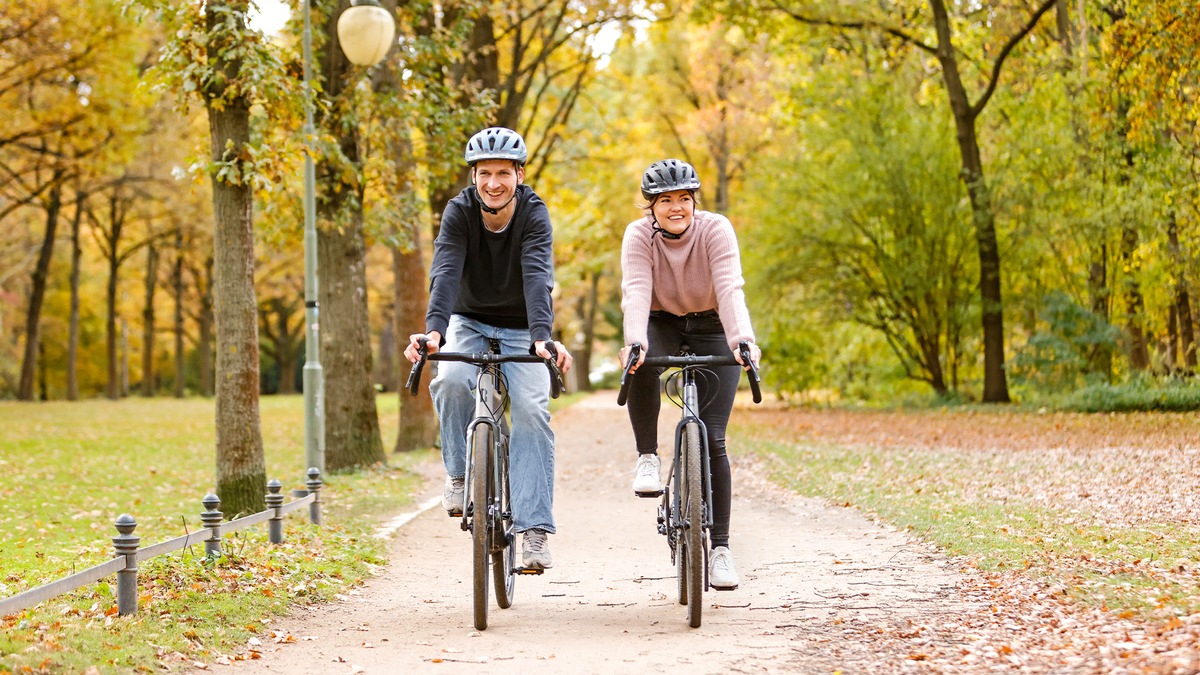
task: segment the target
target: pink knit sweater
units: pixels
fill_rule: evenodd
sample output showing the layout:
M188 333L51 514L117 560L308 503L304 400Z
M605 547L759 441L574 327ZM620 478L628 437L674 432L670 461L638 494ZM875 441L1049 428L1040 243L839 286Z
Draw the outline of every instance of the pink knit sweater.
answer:
M652 219L648 216L628 224L624 235L621 260L623 275L622 287L625 343L647 345L647 328L650 310L661 310L678 315L717 309L731 352L741 340L755 341L743 290L744 284L736 235L728 219L718 213L696 210L692 224L678 240L653 235Z

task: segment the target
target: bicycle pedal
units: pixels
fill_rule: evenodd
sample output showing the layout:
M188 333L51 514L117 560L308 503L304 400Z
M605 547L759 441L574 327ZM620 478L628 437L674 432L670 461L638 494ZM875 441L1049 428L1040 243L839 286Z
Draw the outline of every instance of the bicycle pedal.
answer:
M737 590L738 586L722 587L710 586L710 589L716 591L730 591Z
M512 569L514 573L524 575L540 575L544 573L544 568L538 567L517 567Z
M461 510L448 510L447 515L452 518L460 518L464 515Z
M635 496L642 498L656 498L660 497L664 494L664 490L660 489L659 490L650 492L643 491L641 492L635 492Z

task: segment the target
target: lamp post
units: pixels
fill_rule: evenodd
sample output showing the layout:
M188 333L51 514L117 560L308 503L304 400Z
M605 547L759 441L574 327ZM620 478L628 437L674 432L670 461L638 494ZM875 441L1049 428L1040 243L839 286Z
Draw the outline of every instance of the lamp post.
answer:
M311 0L303 0L303 77L305 101L305 121L303 129L305 144L303 209L304 213L305 332L305 363L303 371L303 390L305 414L305 467L315 467L325 474L325 442L323 404L324 392L323 370L320 362L316 215L315 202L315 188L313 100L311 80L312 58ZM394 41L395 29L394 17L375 0L351 0L353 5L341 14L337 26L339 41L348 59L358 65L375 65L384 57Z

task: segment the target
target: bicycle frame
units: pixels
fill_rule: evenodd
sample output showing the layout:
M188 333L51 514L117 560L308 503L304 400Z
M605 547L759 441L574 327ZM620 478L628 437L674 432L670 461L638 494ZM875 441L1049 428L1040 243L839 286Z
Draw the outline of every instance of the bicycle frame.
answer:
M683 381L681 390L682 416L676 426L673 461L667 481L674 484L674 494L672 504L672 514L683 514L681 479L677 470L682 461L683 437L689 424L693 423L698 426L699 432L702 469L702 480L704 522L703 527L705 532L710 531L713 525L713 511L709 506L712 501L712 483L707 431L707 427L699 417L698 387L695 376L695 371L699 366L689 366L681 368ZM678 530L687 527L687 523L677 521L674 525ZM666 523L667 527L671 527L672 523Z
M464 503L470 505L474 503L471 492L475 463L474 446L474 438L480 425L490 428L493 440L492 449L493 456L497 461L492 462L494 486L504 485L502 473L507 472L507 458L508 434L506 395L501 389L501 375L498 363L480 364L477 379L475 413L467 429L467 446L466 491ZM460 529L467 532L470 528L470 512L464 507ZM496 508L496 503L487 505L488 509ZM488 522L494 522L489 512ZM511 533L505 532L506 538Z

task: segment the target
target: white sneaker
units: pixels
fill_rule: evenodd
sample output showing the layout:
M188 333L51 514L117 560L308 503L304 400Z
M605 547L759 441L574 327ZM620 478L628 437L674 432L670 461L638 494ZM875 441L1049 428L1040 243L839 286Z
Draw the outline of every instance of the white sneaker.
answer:
M639 454L635 470L635 476L633 482L633 491L640 496L654 497L660 495L662 488L660 474L660 459L657 454Z
M465 493L465 477L454 477L448 476L445 483L442 502L445 509L451 517L461 517L463 513Z
M547 569L552 567L552 560L547 543L547 533L540 529L532 529L524 532L523 539L522 561L525 568L538 568Z
M739 578L734 563L732 554L727 547L721 546L715 548L711 551L709 563L709 582L714 590L735 590L739 584Z

